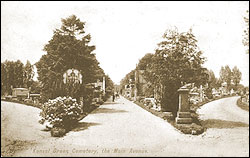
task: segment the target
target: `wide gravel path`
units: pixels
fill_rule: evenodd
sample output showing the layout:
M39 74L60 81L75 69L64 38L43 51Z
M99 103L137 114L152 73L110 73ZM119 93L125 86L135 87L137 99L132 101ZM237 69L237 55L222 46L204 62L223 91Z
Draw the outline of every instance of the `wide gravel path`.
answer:
M28 143L24 144L25 148L17 151L12 155L17 156L249 156L249 115L240 109L235 111L238 107L235 105L237 97L233 97L215 101L205 105L199 110L203 124L209 129L203 134L198 136L184 135L178 131L167 122L155 116L133 103L123 98L118 99L114 102L108 102L102 105L82 120L77 128L71 131L61 138L55 138L51 137L49 132L41 131L45 128L38 124L39 116L39 109L14 103L2 102L1 111L1 128L2 132L1 137L1 142L7 138L18 140L27 141ZM222 106L228 106L227 111L220 109L216 109Z

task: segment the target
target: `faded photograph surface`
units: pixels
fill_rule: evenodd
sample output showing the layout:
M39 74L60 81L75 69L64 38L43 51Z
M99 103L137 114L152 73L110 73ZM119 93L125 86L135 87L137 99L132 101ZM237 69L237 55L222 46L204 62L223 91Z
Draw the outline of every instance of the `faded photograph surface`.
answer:
M135 157L154 157L158 156L175 157L183 156L188 157L208 157L212 156L221 157L249 156L249 2L242 1L224 2L143 2L99 2L72 2L68 1L44 2L13 2L1 1L1 157L8 157L107 157Z

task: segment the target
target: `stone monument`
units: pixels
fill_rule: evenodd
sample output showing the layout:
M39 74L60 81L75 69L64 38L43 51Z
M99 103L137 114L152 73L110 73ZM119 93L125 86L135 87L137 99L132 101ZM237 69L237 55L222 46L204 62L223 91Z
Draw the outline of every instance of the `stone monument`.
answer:
M186 87L184 86L182 87L178 90L179 94L179 108L177 113L176 122L178 124L191 124L192 122L191 114L190 113L190 106L188 101L189 89Z

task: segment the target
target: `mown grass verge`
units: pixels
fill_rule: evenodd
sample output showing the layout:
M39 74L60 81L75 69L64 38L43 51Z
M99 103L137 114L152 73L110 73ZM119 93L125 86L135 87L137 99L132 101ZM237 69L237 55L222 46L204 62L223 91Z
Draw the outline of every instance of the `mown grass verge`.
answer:
M192 124L176 124L175 118L172 116L161 111L156 111L144 105L143 104L143 103L137 101L133 102L142 108L148 111L154 115L163 119L170 123L171 125L180 131L185 134L199 135L205 132L206 130L206 128L202 126L201 121L199 118L199 116L196 112L197 110L205 104L209 103L209 102L224 98L230 97L232 96L225 96L216 98L210 99L208 99L204 101L197 104L193 105L190 106L190 111L192 120Z
M243 103L240 97L237 101L237 106L246 111L249 111L249 104L248 104L244 102Z
M16 100L10 100L1 98L1 101L11 102L16 103L23 104L29 106L35 107L41 109L42 105L43 104L36 104L22 101Z
M76 123L72 124L72 126L70 126L70 127L66 129L62 128L51 128L47 126L45 127L47 128L43 130L45 131L49 131L53 134L51 135L58 135L56 136L60 137L64 136L67 132L72 131L70 130L74 128L78 125L77 121ZM42 105L41 103L37 104L27 102L16 100L8 100L1 98L1 101L12 102L12 103L16 103L28 106L36 107L37 108L42 109ZM91 105L86 108L85 106L84 112L79 116L80 117L76 120L79 121L85 118L86 116L97 108L98 108L98 105Z
M193 122L192 124L176 124L175 119L173 116L174 115L169 115L169 113L165 113L161 111L156 111L144 105L142 104L144 103L139 102L135 101L137 102L133 102L142 108L148 111L154 115L163 119L170 123L171 125L183 133L186 134L198 135L203 133L204 132L204 128L201 125L200 121L198 119L198 115L195 113L191 113L191 115Z

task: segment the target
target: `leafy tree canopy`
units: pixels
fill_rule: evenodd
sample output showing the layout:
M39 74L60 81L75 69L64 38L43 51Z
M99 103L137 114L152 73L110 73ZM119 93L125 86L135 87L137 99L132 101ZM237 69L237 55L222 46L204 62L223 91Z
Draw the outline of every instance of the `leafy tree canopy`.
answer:
M205 85L208 81L209 77L209 73L207 69L202 66L206 59L202 55L202 53L199 49L197 45L197 41L191 29L187 32L179 33L177 29L169 29L164 33L163 37L163 41L158 44L158 47L153 55L149 54L145 55L140 61L137 68L145 70L143 74L148 83L151 83L152 87L156 88L156 91L160 91L162 96L161 96L160 100L162 107L165 107L165 110L175 112L177 111L178 101L178 94L177 90L185 83L194 83L197 85ZM133 72L132 70L122 81L122 83L127 83L131 75L129 74Z
M65 95L64 92L68 94L79 94L84 92L80 92L83 88L75 88L78 87L82 87L78 85L74 88L71 88L65 91L74 91L74 93L70 92L65 92L64 88L63 79L63 73L72 68L79 70L83 77L83 86L84 88L84 84L95 82L99 78L104 75L104 71L100 67L95 55L93 52L95 50L95 46L89 44L91 38L90 34L85 34L84 27L85 29L85 22L81 22L79 18L73 15L65 19L62 19L62 25L60 29L56 29L51 40L45 45L44 50L48 54L43 55L39 61L36 64L38 75L38 79L42 84L42 94L46 99L50 98L54 98L60 95Z

